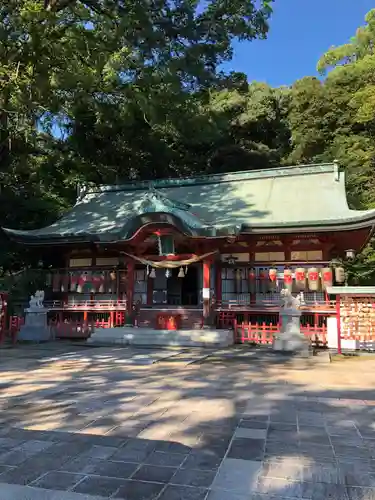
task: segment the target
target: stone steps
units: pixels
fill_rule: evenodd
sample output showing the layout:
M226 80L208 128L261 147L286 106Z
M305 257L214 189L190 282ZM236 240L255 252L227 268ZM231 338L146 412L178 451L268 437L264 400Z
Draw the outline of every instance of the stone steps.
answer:
M207 346L216 347L226 347L233 344L233 332L229 330L203 329L188 329L172 331L164 330L156 330L145 328L124 327L122 328L96 329L87 342L90 344L100 343L101 344L107 344L143 346L163 346L196 347L203 347Z

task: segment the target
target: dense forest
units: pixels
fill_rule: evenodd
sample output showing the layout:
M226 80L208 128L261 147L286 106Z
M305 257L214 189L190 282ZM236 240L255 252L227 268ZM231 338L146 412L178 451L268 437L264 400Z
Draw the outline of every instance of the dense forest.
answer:
M306 76L289 87L273 88L262 82L247 82L245 75L238 73L225 74L219 70L222 63L231 59L233 41L266 37L272 26L272 0L208 0L203 4L197 0L9 0L0 4L0 226L32 229L52 222L74 202L77 185L82 182L107 183L138 179L264 168L337 159L347 172L349 200L353 208L375 207L375 17L375 10L369 11L364 24L346 45L330 48L317 63L322 79ZM1 236L0 268L3 273L33 264L31 255L24 249L15 248ZM374 259L370 247L360 259L366 265Z

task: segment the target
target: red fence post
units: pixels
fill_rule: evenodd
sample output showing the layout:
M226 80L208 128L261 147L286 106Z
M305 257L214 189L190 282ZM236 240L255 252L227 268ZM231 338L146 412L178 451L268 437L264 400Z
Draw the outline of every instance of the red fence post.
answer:
M336 297L336 311L337 331L337 348L338 354L342 354L341 341L341 326L340 307L340 300L341 298L339 294Z

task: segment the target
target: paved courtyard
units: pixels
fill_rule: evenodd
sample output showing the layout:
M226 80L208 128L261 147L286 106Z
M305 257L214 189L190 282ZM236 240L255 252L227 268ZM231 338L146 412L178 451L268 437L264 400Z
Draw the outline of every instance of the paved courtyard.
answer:
M57 345L0 350L0 500L93 500L105 499L146 500L278 500L295 499L318 500L375 500L375 361L369 360L329 363L326 355L298 361L247 350L227 351L156 351L107 348L90 348Z

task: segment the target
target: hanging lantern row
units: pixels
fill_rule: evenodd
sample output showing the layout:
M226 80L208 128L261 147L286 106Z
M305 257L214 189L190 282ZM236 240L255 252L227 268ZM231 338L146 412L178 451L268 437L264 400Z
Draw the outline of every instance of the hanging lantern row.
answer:
M78 271L73 271L68 273L51 273L47 278L47 285L52 287L53 292L97 293L114 293L116 289L117 276L115 271L106 271L96 272L86 271L82 272Z
M301 268L296 268L294 272L290 269L284 269L283 274L283 280L285 288L292 290L294 284L299 290L304 290L307 284L310 291L318 291L321 285L323 289L332 286L333 282L333 272L331 268L327 267L321 269L313 267L308 269L300 267ZM268 271L261 269L258 276L260 281L260 288L262 289L266 287L271 290L276 288L278 277L278 270L274 268L270 268ZM336 267L334 270L336 283L340 284L345 282L345 270L341 267ZM255 290L256 274L255 269L250 269L249 274L250 291Z

